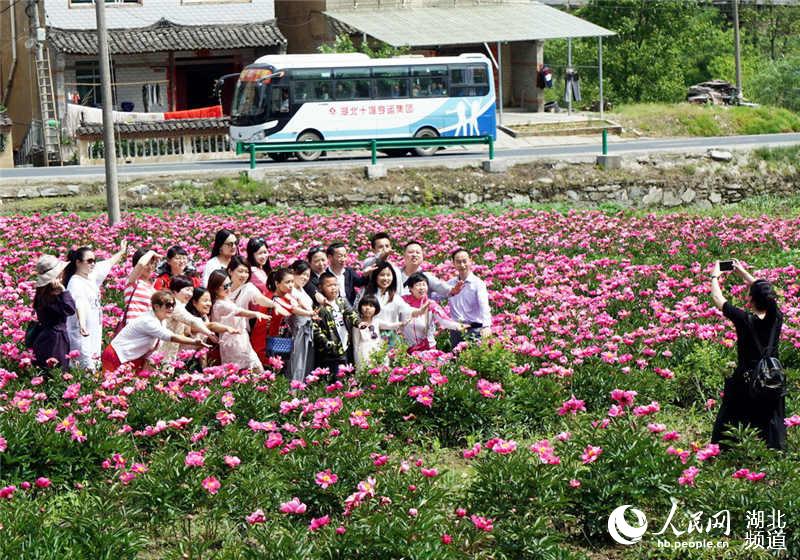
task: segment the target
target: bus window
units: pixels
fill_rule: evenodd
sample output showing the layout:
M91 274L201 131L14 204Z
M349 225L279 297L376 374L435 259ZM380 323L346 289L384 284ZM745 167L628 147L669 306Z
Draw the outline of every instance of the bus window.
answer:
M335 89L335 100L350 100L367 99L371 98L370 87L370 79L337 79Z
M295 81L293 85L294 101L297 105L309 101L325 101L331 99L331 86L329 80L304 80L302 81Z
M288 114L290 109L289 100L289 91L287 87L273 87L271 90L271 96L270 111L272 115Z
M450 95L456 97L481 96L488 95L489 89L488 74L487 67L483 65L474 65L472 66L459 66L450 68Z
M412 81L411 79L411 97L436 97L448 95L447 80L447 68L444 66L415 66L411 68Z
M376 98L408 98L408 80L404 78L379 78L375 80L376 84Z

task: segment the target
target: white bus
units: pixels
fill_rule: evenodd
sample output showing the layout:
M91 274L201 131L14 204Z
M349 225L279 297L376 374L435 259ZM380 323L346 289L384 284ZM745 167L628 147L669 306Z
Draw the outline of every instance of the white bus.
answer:
M450 136L496 136L495 93L491 63L483 54L464 54L452 57L399 57L387 59L372 59L361 53L344 54L284 55L266 55L245 68L239 76L232 105L230 135L233 143L315 141ZM295 153L300 160L319 159L321 151ZM431 155L437 151L436 146L413 149L417 155ZM290 153L268 153L275 161L288 159ZM392 155L406 154L408 150L393 150Z

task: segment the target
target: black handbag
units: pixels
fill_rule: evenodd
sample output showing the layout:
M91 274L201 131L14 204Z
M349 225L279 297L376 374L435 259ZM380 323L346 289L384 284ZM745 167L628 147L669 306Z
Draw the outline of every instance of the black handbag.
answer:
M751 320L748 323L759 352L760 358L753 368L745 371L743 375L749 396L753 399L763 401L773 401L783 397L787 394L787 381L783 366L777 357L772 355L777 344L777 333L778 319L776 318L769 336L767 348L763 347L758 337Z
M36 340L39 336L43 330L43 326L37 320L33 320L28 323L25 334L25 347L30 349L34 345Z

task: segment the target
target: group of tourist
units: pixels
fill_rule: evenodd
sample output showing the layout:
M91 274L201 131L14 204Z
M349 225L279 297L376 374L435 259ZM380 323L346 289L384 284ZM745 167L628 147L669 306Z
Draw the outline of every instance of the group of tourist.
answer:
M333 380L344 364L368 364L381 349L396 347L402 339L410 353L434 348L437 328L448 329L452 345L490 335L492 320L486 284L474 274L470 252L460 248L450 254L457 275L446 281L426 271L422 244L414 240L405 244L401 262L392 262L392 239L384 232L371 236L372 253L362 264L360 272L348 266L350 256L346 244L339 242L310 248L304 257L285 268L272 268L267 242L259 236L249 239L243 256L239 251L239 241L234 233L225 229L217 232L201 276L183 247L171 246L163 258L152 250L138 249L133 255L124 293L125 309L110 343L102 350L102 311L100 288L111 270L126 254L126 243L107 260L97 261L92 249L84 246L69 252L66 263L51 255L43 255L36 264L36 292L33 304L39 326L31 346L38 366L114 370L127 363L142 370L149 358L158 352L172 365L184 355L202 356L197 365L226 363L261 372L275 355L282 359L284 375L301 382L314 368L323 368ZM738 366L727 380L711 441L722 442L724 430L736 423L756 428L769 447L785 449L784 395L764 401L754 398L749 381L758 361L767 356L776 357L783 319L771 283L753 278L738 260L730 265L748 285L750 312L733 306L723 296L719 282L722 272L717 262L712 273L710 290L713 302L736 327ZM182 354L181 350L207 350Z
M452 345L489 335L492 321L486 284L473 273L470 252L460 248L450 255L457 274L447 282L424 271L423 244L414 240L405 244L401 262L392 262L392 239L384 232L371 236L372 254L364 262L360 272L351 267L348 247L340 242L310 248L304 256L285 268L273 268L265 239L259 237L249 238L241 255L238 237L226 228L217 232L202 272L197 270L183 247L173 245L163 256L150 249L138 249L131 257L131 271L126 280L123 313L107 347L102 348L103 321L100 289L113 267L120 263L127 250L125 242L111 258L98 262L91 247L80 247L69 252L66 262L45 254L37 261L34 306L40 329L31 344L38 366L112 371L129 362L137 370L145 368L148 360L158 355L169 367L191 354L197 365L234 364L243 369L262 371L275 355L282 359L284 375L301 382L314 368L324 368L333 380L343 364L365 365L382 349L395 347L403 340L410 353L434 348L437 328L449 329ZM205 352L180 352L201 349Z

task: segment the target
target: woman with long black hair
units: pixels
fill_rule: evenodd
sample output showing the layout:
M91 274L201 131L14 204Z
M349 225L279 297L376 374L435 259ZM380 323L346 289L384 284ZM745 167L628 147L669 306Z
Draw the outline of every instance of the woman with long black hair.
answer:
M127 249L127 243L124 239L120 245L120 249L107 260L97 261L93 250L89 247L80 247L69 252L67 256L68 263L65 269L63 282L76 303L76 314L67 318L67 330L71 351L78 351L79 355L72 361L72 366L78 366L93 372L99 367L102 350L102 308L100 298L100 288L113 267L121 261Z
M715 264L711 276L711 296L715 305L735 326L737 338L737 365L732 375L726 379L720 408L714 425L711 442L716 443L723 442L725 430L738 424L756 428L760 436L770 448L782 450L786 449L785 400L784 396L768 399L756 399L751 396L745 380L745 372L751 371L763 357L759 345L767 356L778 358L778 347L783 319L773 287L768 281L762 279L756 280L738 260L733 260L733 268L745 282L748 288L748 302L753 311L747 311L730 304L723 295L719 282L721 273L719 260Z
M233 256L238 254L238 248L236 235L231 231L227 229L221 229L216 234L211 250L211 257L204 267L202 285L207 286L211 274L217 270L225 270Z

